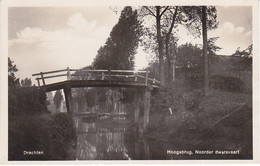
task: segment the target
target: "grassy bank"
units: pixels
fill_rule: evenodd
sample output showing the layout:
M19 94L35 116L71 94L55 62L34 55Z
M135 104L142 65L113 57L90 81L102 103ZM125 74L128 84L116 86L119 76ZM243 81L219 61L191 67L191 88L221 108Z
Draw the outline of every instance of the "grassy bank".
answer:
M176 81L174 85L158 92L152 99L152 103L149 126L146 132L146 136L152 139L157 139L171 143L164 146L168 148L172 146L174 150L178 144L177 149L182 150L188 149L193 150L197 149L202 150L240 150L240 154L235 156L225 155L220 155L216 156L212 155L196 156L192 156L195 158L233 158L248 159L252 158L252 94L241 92L228 92L221 90L217 90L211 89L209 94L205 98L201 94L200 90L186 86L180 81Z

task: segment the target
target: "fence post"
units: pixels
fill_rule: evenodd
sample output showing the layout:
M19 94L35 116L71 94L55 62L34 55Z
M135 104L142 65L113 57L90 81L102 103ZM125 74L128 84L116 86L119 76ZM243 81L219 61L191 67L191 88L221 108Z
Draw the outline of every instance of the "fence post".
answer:
M41 78L44 86L45 86L45 82L42 71L40 74L41 74Z
M109 84L111 84L111 69L110 68L108 69L109 75Z
M148 85L148 69L146 69L146 74L145 81L145 85Z
M67 67L67 80L71 80L71 75L69 67Z

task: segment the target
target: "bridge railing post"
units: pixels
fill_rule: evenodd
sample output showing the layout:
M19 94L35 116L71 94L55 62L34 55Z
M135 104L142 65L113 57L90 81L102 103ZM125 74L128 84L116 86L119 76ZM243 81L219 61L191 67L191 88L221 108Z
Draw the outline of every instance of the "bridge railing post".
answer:
M102 72L102 80L104 80L105 76L104 72Z
M109 77L109 84L111 84L111 68L108 69Z
M135 76L135 80L133 81L137 81L137 74L139 73L135 72L134 74Z
M42 71L41 73L40 73L43 84L45 87L45 82Z
M71 80L71 75L69 67L67 67L67 80Z
M146 70L146 74L145 81L145 85L148 85L148 76L149 72L147 68Z

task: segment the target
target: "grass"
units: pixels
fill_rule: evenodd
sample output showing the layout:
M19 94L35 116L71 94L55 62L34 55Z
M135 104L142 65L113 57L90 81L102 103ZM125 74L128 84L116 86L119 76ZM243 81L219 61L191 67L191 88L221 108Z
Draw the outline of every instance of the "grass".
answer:
M234 156L223 155L198 156L204 158L229 158L252 159L252 94L244 93L234 93L211 89L209 95L205 97L202 96L198 90L182 86L176 85L166 91L159 92L153 101L153 105L151 107L151 112L149 125L146 134L149 138L172 142L173 146L177 144L182 146L178 148L198 149L229 150L240 150L241 154ZM168 108L173 110L171 114ZM168 149L172 145L167 145Z

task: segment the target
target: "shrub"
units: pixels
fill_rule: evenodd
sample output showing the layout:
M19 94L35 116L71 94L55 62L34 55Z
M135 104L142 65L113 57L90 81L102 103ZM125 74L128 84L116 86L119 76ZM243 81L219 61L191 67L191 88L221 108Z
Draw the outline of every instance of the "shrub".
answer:
M199 67L191 67L189 68L177 68L176 71L176 78L179 79L183 79L184 83L184 86L188 87L197 88L201 88L201 87L203 84L203 68Z
M27 114L23 114L25 115L17 116L13 119L9 120L8 127L8 159L11 160L64 160L75 159L75 148L76 136L71 117L65 114L57 114L53 115L49 114L40 114L42 115L34 114L35 115ZM23 151L36 151L36 150L45 152L43 155L23 155Z
M46 95L44 91L40 90L35 87L9 87L8 98L8 104L9 110L8 108L9 114L11 116L18 113L23 113L28 112L32 113L37 112L46 112L47 110L47 108L45 104L46 100Z
M229 92L244 92L245 88L245 83L240 79L235 77L231 77L218 75L213 75L215 76L211 76L210 81L209 83L211 88Z
M150 121L149 128L154 130L154 131L158 130L163 131L163 130L167 131L171 128L170 132L177 132L180 127L184 130L196 129L196 120L195 116L198 111L202 96L200 92L185 86L183 80L177 80L170 86L165 89L161 89L155 96L152 96L151 101L152 105L151 106L151 117ZM172 110L172 114L170 113L170 109Z

